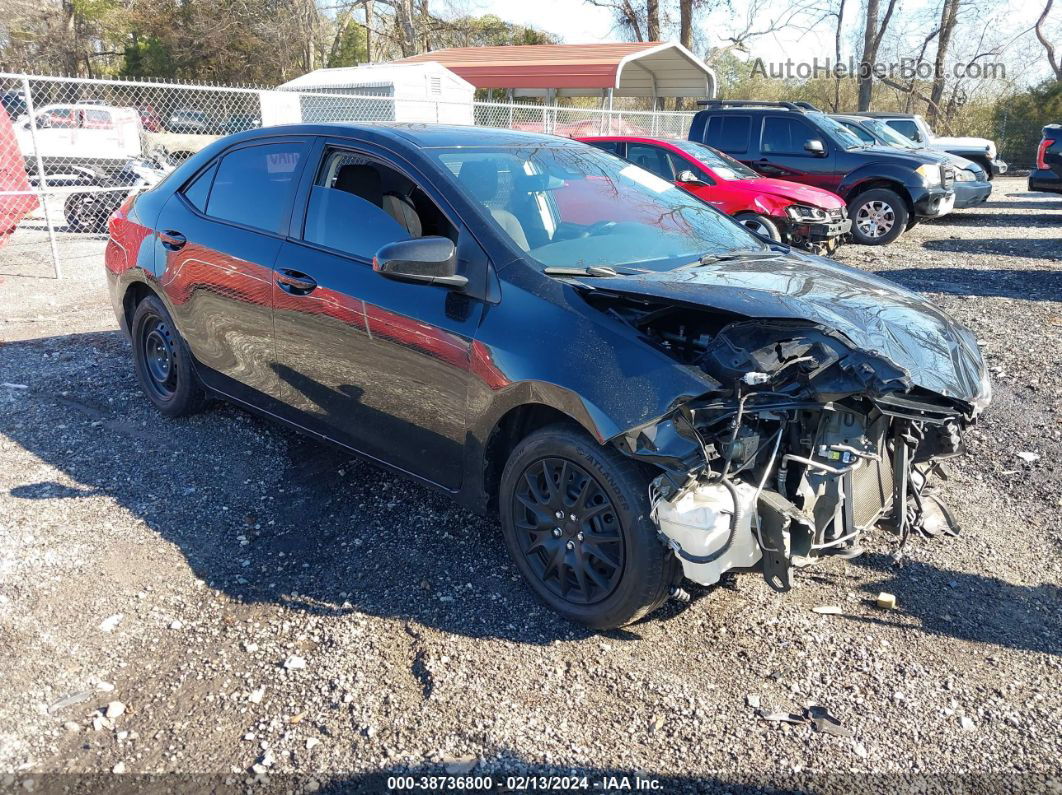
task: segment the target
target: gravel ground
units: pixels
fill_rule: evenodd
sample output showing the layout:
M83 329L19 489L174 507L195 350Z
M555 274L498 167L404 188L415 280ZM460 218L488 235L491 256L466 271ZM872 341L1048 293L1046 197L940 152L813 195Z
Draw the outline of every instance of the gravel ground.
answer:
M1062 787L1062 556L1062 198L1026 193L1023 179L1003 178L986 206L923 224L884 250L847 246L837 258L922 291L978 333L993 373L996 397L944 489L964 528L961 538L913 542L907 566L890 568L891 537L877 537L858 561L831 559L801 575L789 596L775 595L756 574L693 595L622 631L595 634L565 623L535 601L508 561L496 522L470 515L436 494L222 404L187 421L160 420L134 384L128 345L115 327L98 258L71 256L62 282L0 274L0 732L0 785L130 784L139 773L212 774L211 786L239 786L257 776L287 789L385 790L387 774L579 774L598 792L623 787L605 777L641 774L667 792L741 788L997 790L1048 791ZM843 727L836 733L757 717L756 703L768 712L824 707ZM896 594L899 609L884 612L872 604L879 590ZM823 604L840 607L840 615L812 612Z

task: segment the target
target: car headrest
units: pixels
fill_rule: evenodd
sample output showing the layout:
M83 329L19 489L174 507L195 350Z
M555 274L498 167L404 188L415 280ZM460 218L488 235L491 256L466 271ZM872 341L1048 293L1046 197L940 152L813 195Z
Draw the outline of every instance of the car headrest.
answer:
M497 165L490 160L463 161L459 170L458 179L479 202L486 202L492 200L498 192L498 172Z
M354 194L377 206L381 206L383 196L382 181L379 171L371 165L357 164L348 164L340 167L335 178L334 188Z

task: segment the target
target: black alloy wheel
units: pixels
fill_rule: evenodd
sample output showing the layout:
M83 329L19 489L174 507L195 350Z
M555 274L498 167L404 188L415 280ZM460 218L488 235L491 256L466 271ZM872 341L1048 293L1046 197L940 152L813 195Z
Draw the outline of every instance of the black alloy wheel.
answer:
M650 473L609 444L601 444L575 424L561 423L537 429L518 443L508 457L499 485L499 505L503 536L510 555L530 588L551 608L568 619L598 629L610 629L635 622L665 602L672 587L681 580L681 567L671 550L660 541L657 526L650 517L648 490Z
M580 605L591 605L602 601L614 592L622 576L625 563L625 544L613 503L599 482L579 465L560 457L548 457L535 461L525 468L513 496L513 523L518 532L522 550L531 570L550 591L564 600Z

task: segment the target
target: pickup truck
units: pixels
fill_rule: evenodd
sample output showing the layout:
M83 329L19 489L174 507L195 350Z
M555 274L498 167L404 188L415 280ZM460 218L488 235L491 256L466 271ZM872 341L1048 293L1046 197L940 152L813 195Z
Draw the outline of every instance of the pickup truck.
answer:
M879 119L903 135L918 143L924 144L930 148L950 153L978 163L988 174L989 178L1007 173L1008 164L999 159L995 141L978 137L955 137L937 136L920 115L888 112L867 112L851 114Z
M135 108L111 106L92 103L47 104L36 109L32 125L28 115L23 115L14 125L15 137L30 174L37 172L36 159L38 152L47 174L67 174L93 171L114 172L130 159L142 155L142 132L139 113Z

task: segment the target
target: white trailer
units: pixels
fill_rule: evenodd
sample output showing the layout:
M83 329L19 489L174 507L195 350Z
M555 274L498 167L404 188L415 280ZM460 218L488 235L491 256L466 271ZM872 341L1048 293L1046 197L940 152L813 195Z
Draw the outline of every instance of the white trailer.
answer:
M436 62L403 64L379 64L315 70L278 86L277 92L298 92L299 120L306 122L346 121L390 121L461 124L473 124L474 86Z

